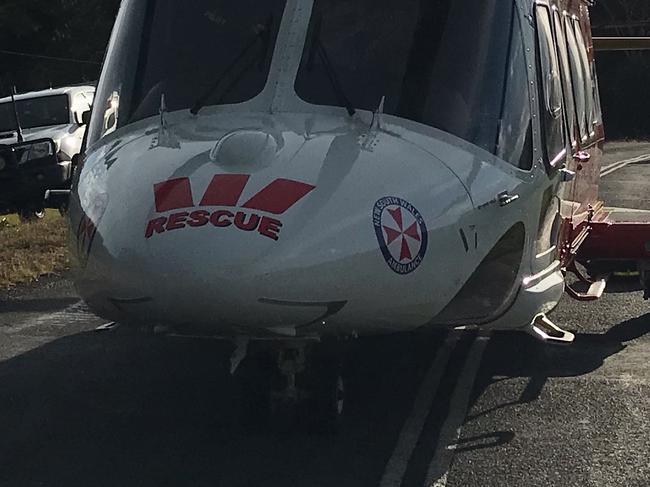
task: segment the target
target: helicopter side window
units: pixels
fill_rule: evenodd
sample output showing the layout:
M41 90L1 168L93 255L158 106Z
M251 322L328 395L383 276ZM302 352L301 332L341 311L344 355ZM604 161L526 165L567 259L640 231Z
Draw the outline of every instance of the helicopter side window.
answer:
M586 112L588 135L587 133L589 139L595 135L594 127L596 118L594 105L594 89L591 71L591 64L588 55L585 41L579 21L575 18L572 24L575 31L578 48L583 74L586 105Z
M594 116L594 124L597 125L602 124L602 109L600 97L599 93L600 93L599 85L596 67L596 62L594 58L591 64L591 70L593 90L594 108L595 111Z
M572 148L575 149L578 143L578 127L576 109L569 57L566 37L564 33L562 18L557 8L553 6L553 15L554 31L556 38L557 49L560 63L564 97L564 103L566 118L566 123Z
M573 29L571 23L570 17L567 16L565 22L565 33L568 44L568 49L570 66L573 83L574 99L576 104L576 108L579 131L582 142L584 142L588 139L587 118L586 114L587 110L585 87L584 70L582 69L577 40Z
M550 166L555 167L563 160L566 154L564 117L563 108L563 94L559 63L552 30L550 10L545 6L539 4L536 9L537 17L537 30L538 36L541 85L543 90L542 103L542 108L544 115L544 122L543 126L546 142L546 150Z
M511 41L511 52L506 75L506 88L503 94L503 101L496 155L505 161L521 169L528 170L532 168L533 156L532 127L532 115L531 111L527 63L525 53L519 16L515 15Z
M510 46L516 10L515 2L499 0L315 0L302 59L295 84L297 95L311 104L370 110L375 110L385 96L384 112L446 131L492 153L496 153L502 112L503 96L511 50ZM525 133L526 117L524 113L524 127L515 128Z

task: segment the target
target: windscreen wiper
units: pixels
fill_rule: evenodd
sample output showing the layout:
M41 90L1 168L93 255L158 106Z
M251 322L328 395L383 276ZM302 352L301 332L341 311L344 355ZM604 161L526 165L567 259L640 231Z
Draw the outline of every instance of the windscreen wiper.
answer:
M256 33L237 56L220 75L204 94L199 97L190 110L193 115L196 115L207 103L217 89L226 78L254 48L259 43L261 43L262 49L260 53L260 62L263 62L268 52L271 38L271 31L273 24L273 16L271 15L265 25L258 27ZM238 74L223 93L219 99L220 100L234 87L244 74L256 61L258 57L254 57Z
M318 55L325 69L326 73L340 104L344 106L350 116L355 115L356 111L349 98L348 98L335 70L330 61L326 48L320 39L322 27L322 15L316 19L314 26L314 32L309 57L307 63L307 68L310 72L313 68L313 61L316 54Z

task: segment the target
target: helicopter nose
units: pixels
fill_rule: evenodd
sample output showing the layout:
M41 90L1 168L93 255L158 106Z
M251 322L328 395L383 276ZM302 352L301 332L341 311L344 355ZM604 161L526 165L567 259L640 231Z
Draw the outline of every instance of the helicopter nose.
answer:
M151 141L139 140L111 155L109 169L102 159L86 161L78 192L85 212L92 210L92 192L102 184L111 195L100 218L93 218L97 234L85 253L89 256L78 285L87 300L101 303L106 316L144 321L205 324L215 330L236 327L263 329L303 325L337 309L330 322L382 325L397 321L422 325L452 298L455 289L430 278L448 269L433 253L441 252L458 262L454 272L464 273L471 266L459 241L457 222L473 209L467 192L455 174L443 163L412 144L387 135L375 138L371 146L355 132L339 135L327 133L307 140L288 134L283 151L271 147L274 158L263 156L269 144L256 135L239 135L226 144L197 143L184 145L182 154L174 148L150 149ZM263 154L251 161L235 159L243 137L251 140L251 154ZM135 152L143 154L137 162L129 164Z
M102 201L103 212L94 211L95 205L87 208L99 225L85 225L76 244L82 256L86 245L87 260L82 287L91 303L99 303L106 315L115 316L122 312L140 316L143 320L203 322L208 314L215 321L268 327L287 321L308 322L318 310L285 309L280 317L268 312L263 298L277 296L278 282L266 264L270 261L286 260L288 254L295 253L296 211L316 186L296 179L279 178L251 182L251 175L219 173L208 179L184 177L170 179L155 183L146 191L132 191L130 201ZM297 294L291 291L293 281L289 275L282 296ZM205 310L195 314L199 301ZM92 242L87 238L92 229Z

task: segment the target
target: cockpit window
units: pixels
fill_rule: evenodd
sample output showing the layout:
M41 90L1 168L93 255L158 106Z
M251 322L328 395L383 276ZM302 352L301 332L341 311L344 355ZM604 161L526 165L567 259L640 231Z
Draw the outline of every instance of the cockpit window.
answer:
M502 110L516 2L494 0L315 0L309 29L296 84L296 92L304 100L313 104L346 107L345 98L356 109L375 110L385 96L384 112L432 126L454 134L495 154ZM521 43L521 37L513 42Z
M114 31L95 102L96 107L89 135L90 143L120 127L158 114L163 96L169 111L239 103L252 99L262 91L267 81L276 40L286 0L196 0L181 2L174 0L127 0L123 3Z

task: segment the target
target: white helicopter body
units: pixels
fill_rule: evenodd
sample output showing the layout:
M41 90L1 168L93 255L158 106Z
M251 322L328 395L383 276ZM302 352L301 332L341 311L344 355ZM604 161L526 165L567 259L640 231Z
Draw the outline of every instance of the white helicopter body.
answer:
M588 210L585 191L595 199L602 132L593 65L586 3L476 0L371 4L322 0L276 0L267 4L200 1L187 10L170 1L123 1L100 80L84 153L73 186L70 215L79 293L97 314L119 323L150 326L180 335L212 335L243 342L261 338L277 343L465 326L487 329L525 329L549 340L570 341L573 335L554 326L543 315L555 307L565 290L562 222L567 212L575 219ZM588 159L592 161L577 180L571 181Z

